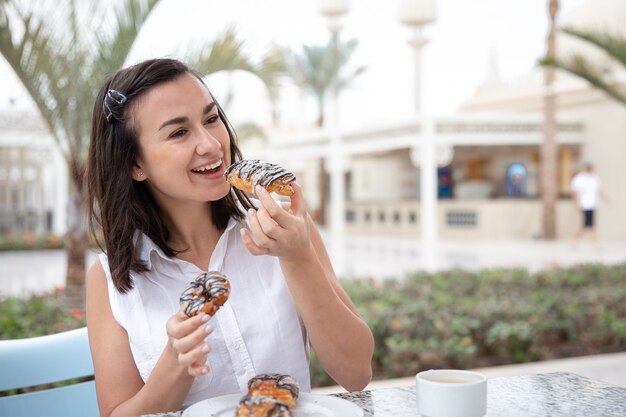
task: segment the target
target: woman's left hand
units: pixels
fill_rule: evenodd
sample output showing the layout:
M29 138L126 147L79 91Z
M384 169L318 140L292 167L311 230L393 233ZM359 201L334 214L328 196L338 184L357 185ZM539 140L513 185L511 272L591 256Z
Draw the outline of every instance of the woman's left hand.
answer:
M311 254L313 250L311 244L309 226L309 218L300 186L294 182L292 186L294 193L291 197L291 204L288 210L280 206L263 187L257 186L256 193L261 203L258 209L248 209L247 221L249 229L242 229L241 234L245 247L254 255L272 255L277 256L285 260L296 261Z

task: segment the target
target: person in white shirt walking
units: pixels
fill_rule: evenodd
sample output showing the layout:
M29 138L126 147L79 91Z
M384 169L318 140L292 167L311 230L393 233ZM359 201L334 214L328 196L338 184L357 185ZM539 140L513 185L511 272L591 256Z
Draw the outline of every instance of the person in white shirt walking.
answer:
M594 243L597 239L595 231L595 213L598 206L600 196L602 192L600 178L593 172L593 165L589 163L585 163L581 172L575 175L571 182L572 198L580 210L582 215L582 222L575 236L576 240L580 239L587 232Z

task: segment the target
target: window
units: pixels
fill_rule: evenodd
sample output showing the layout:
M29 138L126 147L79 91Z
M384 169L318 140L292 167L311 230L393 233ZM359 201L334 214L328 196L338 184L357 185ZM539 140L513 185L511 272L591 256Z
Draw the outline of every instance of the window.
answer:
M477 224L477 217L476 212L472 211L448 211L446 214L447 225L453 227L475 227Z

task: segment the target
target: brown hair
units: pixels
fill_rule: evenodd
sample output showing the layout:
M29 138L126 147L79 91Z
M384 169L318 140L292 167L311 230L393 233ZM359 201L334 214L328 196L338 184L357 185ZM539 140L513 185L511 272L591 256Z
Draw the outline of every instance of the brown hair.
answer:
M145 234L168 256L173 257L178 253L167 243L170 233L160 214L158 206L144 183L135 181L131 178L131 170L135 164L139 149L137 133L133 122L132 101L157 85L173 80L184 74L192 74L202 82L201 76L179 61L171 59L151 59L119 71L106 81L96 97L92 117L91 140L88 155L88 201L90 212L90 230L95 236L97 227L101 228L104 244L104 250L107 254L114 285L121 292L126 292L133 287L130 271L140 272L148 270L148 265L138 257L138 250L135 246L134 236L137 231ZM212 220L219 229L224 230L230 218L243 219L243 213L237 202L246 210L252 206L245 194L233 188L228 195L212 204ZM242 159L242 155L237 145L236 134L216 100L219 117L226 127L230 140L230 154L232 163ZM111 89L117 95L115 100L111 100Z

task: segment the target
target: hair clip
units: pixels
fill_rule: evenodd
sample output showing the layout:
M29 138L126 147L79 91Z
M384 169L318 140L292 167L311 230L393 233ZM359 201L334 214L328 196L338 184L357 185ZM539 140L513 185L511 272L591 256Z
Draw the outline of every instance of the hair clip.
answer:
M112 101L111 105L121 106L127 101L127 97L117 90L109 89L103 101L103 109L108 123L113 116L113 110L110 104L106 101L108 100Z

